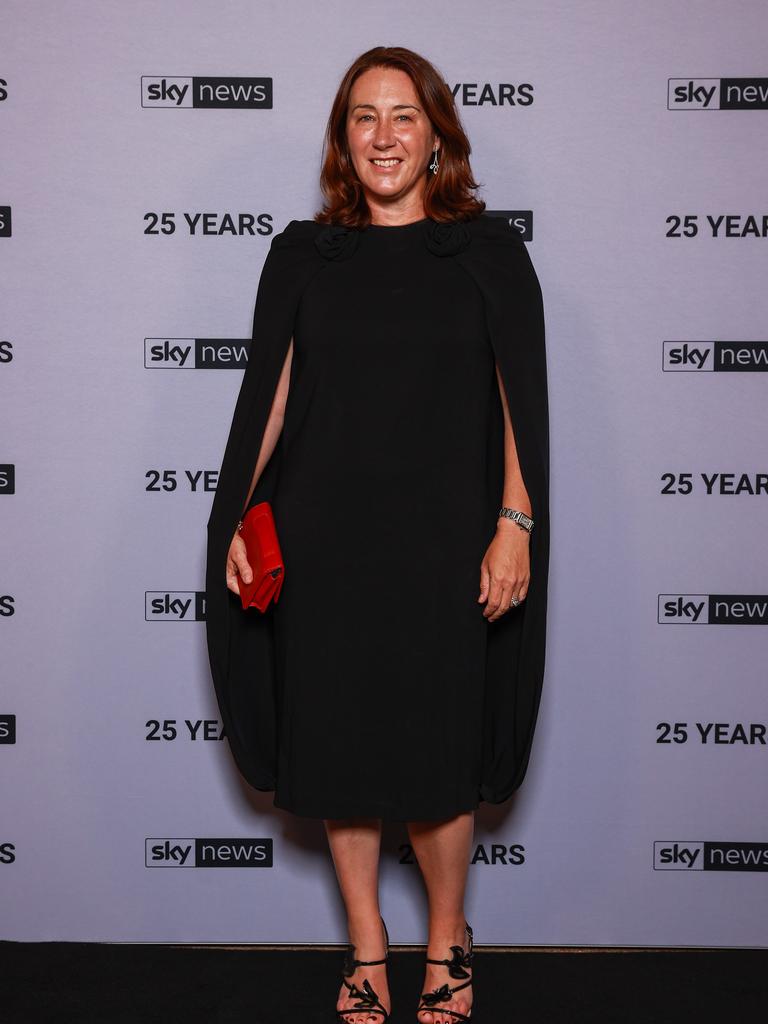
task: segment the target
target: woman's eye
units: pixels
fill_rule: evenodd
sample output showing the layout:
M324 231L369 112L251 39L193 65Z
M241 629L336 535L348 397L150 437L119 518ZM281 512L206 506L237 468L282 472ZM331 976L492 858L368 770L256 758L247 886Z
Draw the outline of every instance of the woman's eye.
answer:
M357 119L361 121L373 116L369 114L364 114ZM398 115L398 119L403 118L409 121L413 119L408 115Z

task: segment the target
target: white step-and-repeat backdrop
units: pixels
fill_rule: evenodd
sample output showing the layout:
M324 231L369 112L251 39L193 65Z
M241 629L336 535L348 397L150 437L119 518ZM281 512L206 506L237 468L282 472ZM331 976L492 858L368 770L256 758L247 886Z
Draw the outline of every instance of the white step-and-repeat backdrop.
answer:
M767 524L768 240L768 9L764 2L567 2L391 3L131 2L5 0L0 58L0 511L0 872L2 938L207 942L342 942L347 938L322 822L293 817L241 784L221 731L206 657L202 598L206 521L245 359L260 268L274 232L319 210L318 172L324 125L341 74L358 54L375 45L406 45L433 60L454 92L488 210L511 217L527 239L545 298L552 430L552 539L547 673L529 773L513 800L478 812L466 908L479 943L768 946ZM384 833L381 900L394 942L424 941L425 897L404 826L389 824Z

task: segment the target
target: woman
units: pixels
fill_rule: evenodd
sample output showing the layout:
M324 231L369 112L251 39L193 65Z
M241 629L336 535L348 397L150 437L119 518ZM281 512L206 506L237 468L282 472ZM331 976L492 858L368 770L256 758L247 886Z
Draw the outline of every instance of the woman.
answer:
M386 1020L390 1010L385 964L389 938L379 912L377 873L382 820L405 821L429 894L429 936L424 987L416 1015L421 1024L445 1024L470 1017L472 937L462 906L476 809L481 800L500 804L521 784L528 761L543 677L548 555L548 415L543 311L539 284L524 242L506 219L484 215L468 161L470 149L447 85L429 61L407 49L377 47L360 56L345 73L330 113L321 182L326 204L314 220L294 220L274 238L258 286L251 353L234 413L208 526L207 623L211 668L226 734L240 771L254 788L275 792L274 806L323 820L347 913L350 940L336 1011L347 1024ZM237 573L248 583L252 574L236 524L252 504L271 501L286 569L280 600L265 613L240 608Z

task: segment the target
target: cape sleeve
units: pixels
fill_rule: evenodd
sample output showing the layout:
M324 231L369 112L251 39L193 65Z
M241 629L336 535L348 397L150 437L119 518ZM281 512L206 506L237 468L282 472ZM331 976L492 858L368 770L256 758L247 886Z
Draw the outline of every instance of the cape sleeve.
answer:
M455 257L473 279L484 297L487 330L507 398L523 480L530 499L534 524L530 539L530 585L524 602L489 625L487 653L481 798L490 803L502 803L522 783L529 760L544 677L549 553L549 419L543 295L527 247L519 232L502 218L483 215L470 223L471 243ZM503 410L489 438L489 483L492 500L498 502L492 510L494 527L504 491Z
M255 303L250 351L231 421L207 527L205 587L206 638L210 668L224 731L236 764L246 781L258 790L274 790L276 763L276 683L274 672L271 604L267 612L243 611L239 598L227 588L225 578L226 557L246 500L277 386L292 337L297 308L306 286L324 261L313 242L321 226L313 221L291 221L284 231L274 236L261 273ZM259 479L249 504L269 499L279 457L279 442Z

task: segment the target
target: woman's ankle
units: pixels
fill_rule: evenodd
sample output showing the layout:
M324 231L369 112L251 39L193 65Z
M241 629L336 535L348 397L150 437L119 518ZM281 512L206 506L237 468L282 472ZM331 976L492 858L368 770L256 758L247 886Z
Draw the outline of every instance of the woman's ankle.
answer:
M375 912L348 918L347 927L350 941L357 949L356 955L358 959L369 959L361 955L360 948L368 948L383 949L386 944L384 928L380 912Z

